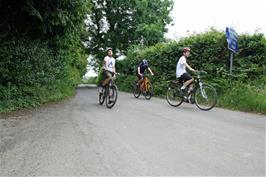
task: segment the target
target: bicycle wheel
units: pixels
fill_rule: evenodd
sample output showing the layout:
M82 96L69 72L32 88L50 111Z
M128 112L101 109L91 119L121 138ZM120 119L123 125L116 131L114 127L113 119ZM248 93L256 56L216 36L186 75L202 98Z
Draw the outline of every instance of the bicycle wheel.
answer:
M150 100L153 95L154 91L153 93L153 87L151 83L149 82L147 82L147 89L145 95L144 93L145 99Z
M198 108L202 110L207 111L211 109L216 105L217 101L217 95L216 90L211 86L203 83L202 88L198 87L195 92L195 103Z
M99 103L101 106L104 102L105 98L105 90L103 93L99 93Z
M139 88L136 84L136 83L135 81L132 85L133 90L133 94L135 98L139 98L140 94L141 93Z
M172 87L174 86L169 86L167 90L166 98L168 103L172 106L175 107L177 107L181 105L183 101L183 98L181 94L180 88L178 86Z
M117 100L118 95L117 88L115 85L111 85L106 93L106 104L107 108L112 108L115 104Z

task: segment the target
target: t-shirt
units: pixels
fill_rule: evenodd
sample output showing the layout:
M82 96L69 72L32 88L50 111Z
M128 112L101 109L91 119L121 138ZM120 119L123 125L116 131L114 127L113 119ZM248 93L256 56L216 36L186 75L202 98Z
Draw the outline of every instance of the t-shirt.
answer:
M142 73L143 74L148 67L149 66L145 65L143 61L139 64L140 69L140 73Z
M104 58L105 63L106 61L107 69L104 64L104 69L110 71L110 72L114 72L115 68L115 59L113 57L107 56Z
M185 73L186 73L186 60L185 56L184 56L180 57L180 58L177 64L176 69L176 77L178 78Z

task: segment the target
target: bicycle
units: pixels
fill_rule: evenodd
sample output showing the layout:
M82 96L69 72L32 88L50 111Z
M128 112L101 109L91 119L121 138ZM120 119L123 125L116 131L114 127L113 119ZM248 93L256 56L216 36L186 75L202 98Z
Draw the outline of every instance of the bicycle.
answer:
M111 108L114 106L117 100L118 94L118 89L114 82L115 81L115 77L113 75L112 77L108 84L106 84L103 88L103 92L99 92L99 104L102 105L105 101L106 103L106 107L110 109Z
M144 99L150 100L154 93L153 91L153 87L151 82L148 77L144 75L143 78L143 80L139 87L136 81L132 84L133 90L133 94L135 98L139 98L140 94L144 94L142 95L146 98Z
M177 80L171 81L168 87L166 97L167 101L171 106L176 107L180 106L184 101L193 104L195 103L198 108L205 111L211 110L216 104L217 102L217 93L214 87L205 83L204 84L201 80L201 76L204 74L208 74L204 71L198 71L195 79L192 84L194 83L194 88L189 93L187 88L186 90L185 88L185 93L182 93L181 88L183 84L180 80L178 82Z

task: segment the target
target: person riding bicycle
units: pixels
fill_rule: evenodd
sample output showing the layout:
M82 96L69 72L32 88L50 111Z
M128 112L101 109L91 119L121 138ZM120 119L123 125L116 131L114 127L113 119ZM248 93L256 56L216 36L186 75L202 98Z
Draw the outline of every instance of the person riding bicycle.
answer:
M137 84L137 86L140 86L144 78L143 75L144 77L144 73L147 68L152 76L154 75L151 69L150 69L148 61L145 59L144 58L138 66L136 73L138 79Z
M103 86L104 88L106 84L108 84L112 77L115 76L116 72L115 66L115 62L116 60L111 56L113 55L112 48L109 48L107 51L107 56L104 58L103 71L104 78L102 82L101 83L99 91L102 92L103 92Z
M184 49L183 47L183 56L179 58L179 60L176 67L176 76L179 81L183 82L183 86L181 88L181 93L184 94L184 91L188 85L189 87L189 93L192 89L192 84L191 84L194 80L191 76L191 75L187 73L186 68L194 72L196 72L196 70L191 67L187 64L187 58L189 57L190 53L190 49L189 47L185 47Z

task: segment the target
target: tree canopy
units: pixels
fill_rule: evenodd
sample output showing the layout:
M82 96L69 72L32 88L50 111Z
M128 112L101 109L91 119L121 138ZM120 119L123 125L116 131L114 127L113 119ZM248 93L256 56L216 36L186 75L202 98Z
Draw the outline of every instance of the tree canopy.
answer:
M90 54L93 56L95 65L99 64L105 54L106 48L112 47L116 54L117 53L124 54L129 47L133 45L142 45L149 46L164 41L164 34L167 30L165 26L171 22L169 14L172 9L173 4L173 0L111 0L93 0L93 5L92 12L89 16L87 23L87 27L91 36L87 40L87 44Z

